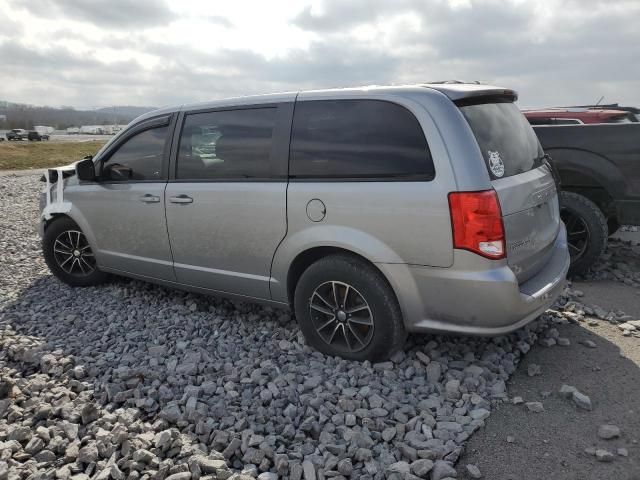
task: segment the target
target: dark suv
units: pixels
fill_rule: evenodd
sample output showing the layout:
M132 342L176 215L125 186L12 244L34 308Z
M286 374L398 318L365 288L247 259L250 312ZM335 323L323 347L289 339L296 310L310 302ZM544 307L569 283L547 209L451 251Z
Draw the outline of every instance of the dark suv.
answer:
M28 132L28 137L27 137L29 141L36 141L49 140L49 135L47 134L42 134L37 131L33 130Z

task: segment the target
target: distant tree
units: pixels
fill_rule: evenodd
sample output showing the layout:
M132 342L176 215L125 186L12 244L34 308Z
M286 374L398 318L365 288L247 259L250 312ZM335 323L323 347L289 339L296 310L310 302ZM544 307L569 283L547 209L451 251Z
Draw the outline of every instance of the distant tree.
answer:
M69 127L94 124L103 125L118 123L128 123L136 117L153 109L152 107L141 107L119 106L93 110L78 110L69 106L54 108L12 103L0 101L0 115L6 115L6 121L2 127L7 129L18 128L30 129L35 125L44 125L51 126L57 129L65 129Z

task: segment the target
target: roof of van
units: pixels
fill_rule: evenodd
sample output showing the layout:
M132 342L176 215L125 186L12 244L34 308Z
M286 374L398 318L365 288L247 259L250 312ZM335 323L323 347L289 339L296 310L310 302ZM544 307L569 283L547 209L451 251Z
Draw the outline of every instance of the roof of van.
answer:
M144 114L137 118L134 122L166 113L174 112L179 110L204 108L231 105L246 105L262 103L292 101L300 94L332 94L345 95L370 92L385 93L418 92L427 89L434 90L443 94L453 101L469 98L491 95L507 95L517 99L517 92L511 89L472 82L448 81L439 81L430 83L403 85L375 85L355 87L323 89L246 96L229 98L196 103L164 107Z

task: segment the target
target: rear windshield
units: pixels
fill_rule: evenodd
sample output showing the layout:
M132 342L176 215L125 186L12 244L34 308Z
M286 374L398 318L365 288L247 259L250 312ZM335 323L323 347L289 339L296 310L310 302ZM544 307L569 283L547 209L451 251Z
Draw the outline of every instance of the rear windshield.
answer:
M468 105L460 107L474 134L481 150L488 170L492 178L500 178L516 175L534 169L541 165L543 153L537 138L528 121L513 102L501 102L499 103L485 103Z

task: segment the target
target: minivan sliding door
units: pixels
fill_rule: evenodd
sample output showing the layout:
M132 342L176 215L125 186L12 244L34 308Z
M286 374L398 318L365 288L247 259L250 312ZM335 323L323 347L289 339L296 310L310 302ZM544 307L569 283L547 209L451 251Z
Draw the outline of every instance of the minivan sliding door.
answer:
M171 179L165 193L167 223L177 281L183 284L224 292L266 299L270 298L269 286L271 262L276 248L286 233L286 203L288 138L291 118L292 104L267 104L227 109L185 112Z

